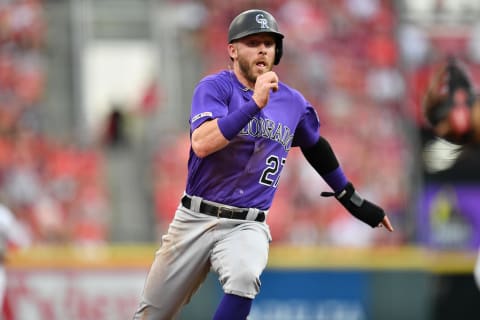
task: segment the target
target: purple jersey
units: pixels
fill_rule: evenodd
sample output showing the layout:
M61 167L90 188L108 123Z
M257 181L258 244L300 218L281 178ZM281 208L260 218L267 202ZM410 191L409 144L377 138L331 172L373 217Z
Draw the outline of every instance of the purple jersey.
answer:
M252 119L226 147L202 159L197 157L191 148L188 164L187 194L201 197L208 200L239 207L250 207L266 210L270 207L277 187L280 174L285 164L288 152L292 146L309 147L319 140L319 120L314 109L299 92L280 82L278 91L271 93L268 104L259 112ZM232 71L223 71L217 74L208 76L199 82L193 93L190 121L192 132L205 121L222 117L248 103L254 103L252 99L253 92L240 83Z

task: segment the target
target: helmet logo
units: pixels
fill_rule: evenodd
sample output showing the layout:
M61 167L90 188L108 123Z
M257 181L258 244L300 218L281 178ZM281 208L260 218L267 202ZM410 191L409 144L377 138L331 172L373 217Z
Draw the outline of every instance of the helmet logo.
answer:
M260 13L256 15L256 22L260 24L260 28L263 29L267 29L269 28L268 24L268 20L264 18L264 15Z

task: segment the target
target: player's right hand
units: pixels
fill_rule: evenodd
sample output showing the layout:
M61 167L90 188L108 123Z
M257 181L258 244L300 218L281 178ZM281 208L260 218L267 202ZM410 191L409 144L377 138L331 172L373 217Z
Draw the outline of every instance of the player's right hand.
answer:
M267 104L269 100L270 94L270 90L274 91L274 92L278 90L278 82L279 80L277 74L273 71L269 71L265 73L258 76L256 80L253 96L252 97L257 105L260 109L264 108Z

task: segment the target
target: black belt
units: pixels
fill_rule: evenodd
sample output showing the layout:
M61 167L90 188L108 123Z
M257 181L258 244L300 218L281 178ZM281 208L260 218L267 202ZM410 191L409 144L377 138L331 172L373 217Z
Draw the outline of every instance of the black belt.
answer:
M238 219L242 220L246 220L249 210L241 209L234 209L222 206L213 205L202 201L200 205L199 212L202 213L220 218ZM186 195L182 197L181 202L184 207L191 209L191 198ZM261 222L265 221L265 216L266 216L264 211L259 211L255 220L256 221Z

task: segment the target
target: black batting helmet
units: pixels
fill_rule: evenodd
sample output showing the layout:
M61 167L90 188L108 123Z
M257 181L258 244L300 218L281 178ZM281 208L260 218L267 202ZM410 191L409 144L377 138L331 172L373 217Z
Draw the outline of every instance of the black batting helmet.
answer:
M283 41L284 35L279 32L277 23L274 17L269 12L258 9L251 9L241 13L233 19L230 25L228 33L228 43L232 43L233 41L253 34L266 32L275 35L276 47L274 63L276 66L279 62L283 52Z

